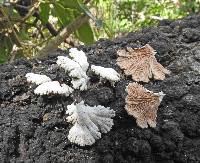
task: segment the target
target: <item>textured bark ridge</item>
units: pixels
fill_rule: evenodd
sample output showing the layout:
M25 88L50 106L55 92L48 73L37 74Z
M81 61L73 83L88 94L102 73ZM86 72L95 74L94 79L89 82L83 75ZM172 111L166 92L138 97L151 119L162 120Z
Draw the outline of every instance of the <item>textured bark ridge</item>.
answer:
M35 95L34 90L38 86L27 82L25 75L31 72L46 75L53 81L57 81L61 84L66 84L72 87L71 77L66 75L65 71L56 65L57 56L65 56L69 53L59 50L49 55L47 59L29 61L22 59L10 64L0 65L0 156L0 162L4 163L9 162L85 162L120 162L124 163L135 162L149 163L167 162L196 163L200 162L200 51L200 16L192 16L182 20L172 21L162 21L158 27L153 27L144 29L136 33L130 33L125 37L116 39L112 41L108 40L100 40L93 45L89 46L81 46L77 49L85 51L90 65L96 65L104 67L114 68L120 75L120 80L115 83L115 88L109 81L99 82L99 76L89 71L87 72L90 82L88 89L80 92L76 90L69 96L43 96ZM164 91L165 95L159 107L157 114L157 123L155 128L149 128L143 129L137 126L135 119L126 113L125 106L125 100L127 93L125 90L128 84L133 82L131 78L124 75L122 70L116 64L118 50L129 47L134 48L138 48L148 44L157 51L156 60L172 73L162 81L151 81L147 84L143 84L145 88L154 92ZM83 100L90 107L101 105L105 107L109 107L115 111L114 124L110 132L101 135L101 139L96 140L95 144L91 146L81 147L73 144L68 140L67 136L72 125L66 122L66 114L67 106L72 104L75 101L79 102Z

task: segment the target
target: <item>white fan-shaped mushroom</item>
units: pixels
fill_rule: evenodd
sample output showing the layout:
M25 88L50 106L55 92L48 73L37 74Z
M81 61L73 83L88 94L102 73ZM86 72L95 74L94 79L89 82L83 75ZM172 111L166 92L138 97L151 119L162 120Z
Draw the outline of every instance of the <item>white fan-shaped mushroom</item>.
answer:
M120 80L120 76L119 73L118 73L112 68L105 68L101 66L97 66L93 65L92 64L91 69L95 74L102 76L101 77L106 79L112 82L115 82Z
M57 64L67 72L69 72L69 76L72 77L72 81L71 82L73 86L74 89L86 90L87 88L87 83L89 79L87 75L86 76L86 71L82 69L83 68L79 65L80 64L72 60L67 57L63 56L58 56Z
M80 51L76 49L78 48L72 48L69 50L70 54L69 52L70 57L72 57L74 61L78 63L84 71L87 71L89 64L87 60L86 54L81 50Z
M88 79L82 78L78 79L72 79L71 83L72 83L74 89L80 89L81 91L86 90L87 90L87 85Z
M33 73L28 73L24 76L26 77L28 82L32 83L36 83L34 84L39 85L43 83L51 81L51 80L48 76L44 75L37 74Z
M95 140L94 138L90 133L90 132L86 126L83 126L77 123L75 123L73 127L72 127L69 132L68 139L71 141L69 142L75 143L81 145L79 146L92 145L94 142L95 144Z
M115 116L115 111L100 105L92 107L86 105L85 106L83 101L75 105L73 104L67 106L67 109L66 114L68 114L67 121L72 123L75 125L70 129L69 133L68 138L71 142L81 145L80 146L90 145L94 143L96 139L102 138L101 137L101 135L100 130L102 133L106 133L110 131L113 125L113 121L111 118Z
M51 82L47 82L40 85L34 90L34 93L40 95L58 94L62 94L68 96L73 92L73 89L67 85L65 84L63 84L59 85L61 84L57 81L49 81Z
M78 63L72 60L65 56L58 56L57 58L57 62L56 63L67 72L70 72L71 70L79 68L80 66Z

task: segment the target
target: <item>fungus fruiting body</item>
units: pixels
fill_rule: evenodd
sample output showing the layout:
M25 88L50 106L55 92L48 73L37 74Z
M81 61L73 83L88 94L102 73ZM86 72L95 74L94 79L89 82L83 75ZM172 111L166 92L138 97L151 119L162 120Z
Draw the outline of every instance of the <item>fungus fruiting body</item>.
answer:
M82 78L78 79L72 79L71 83L72 83L74 89L80 89L81 91L86 90L87 90L87 83L89 79L87 78Z
M106 133L110 131L113 125L113 121L111 118L115 116L115 114L114 110L110 109L109 107L105 107L100 105L92 107L87 105L86 104L85 106L83 101L75 105L74 103L70 105L67 106L67 109L66 114L68 114L67 121L73 123L74 125L70 130L69 132L68 139L72 142L81 146L90 145L92 145L96 140L97 139L101 138L101 132Z
M120 68L124 69L125 74L128 75L132 75L132 79L135 81L139 81L148 82L150 78L154 78L156 80L164 80L165 76L165 74L170 74L170 71L166 69L159 63L157 61L155 57L156 51L148 44L146 44L146 45L140 48L136 48L132 49L133 48L127 48L127 52L126 50L120 50L117 52L118 56L117 63L120 67Z
M74 89L86 90L87 88L87 82L89 79L89 78L86 73L86 67L88 67L89 66L85 63L81 65L84 67L84 70L79 63L67 57L63 56L58 56L57 59L58 57L57 62L57 64L67 72L68 72L70 77L72 77L72 81L71 82L73 86ZM75 57L76 58L77 58L76 54ZM88 60L83 60L86 61ZM72 54L74 54L73 52Z
M100 75L100 77L104 78L112 82L116 82L120 80L120 76L119 73L118 73L112 68L107 68L100 66L91 65L91 69L95 74Z
M66 120L74 125L69 131L68 138L70 142L83 146L94 144L96 140L101 138L102 134L109 132L114 124L112 119L115 115L115 111L111 109L100 105L92 107L84 104L84 100L79 103L68 105L66 113L68 115ZM26 76L28 81L39 85L34 91L35 94L40 95L44 95L59 94L69 96L74 90L72 89L79 89L80 91L87 90L87 85L89 78L86 73L89 66L86 55L83 51L80 51L75 48L71 48L69 51L69 57L65 56L58 56L56 64L66 71L71 79L72 88L66 84L61 84L57 81L52 81L48 76L29 73ZM165 74L169 74L169 71L156 61L155 52L151 46L147 44L143 47L137 49L127 48L128 52L124 50L118 51L118 55L117 64L124 70L126 75L132 75L133 80L138 81L149 82L149 79L153 77L158 80L162 80L165 78ZM160 104L165 94L162 92L154 93L146 89L141 85L137 83L131 83L125 88L128 94L126 98L126 104L125 108L129 115L131 115L136 118L137 125L143 128L152 127L156 127L156 119L158 107ZM91 65L91 71L100 76L100 77L109 81L113 84L121 79L119 73L112 68L107 68L99 66Z
M85 72L86 71L87 71L89 64L87 60L86 54L81 50L79 50L81 51L77 50L77 48L72 48L69 50L69 54L71 58L72 56L72 60L73 60L79 64Z
M144 88L143 86L139 84L134 82L135 83L129 83L129 84L126 89L126 90L128 94L126 98L126 104L125 108L129 115L130 115L136 118L137 125L141 127L142 128L147 128L149 123L150 128L151 127L156 127L156 120L158 107L160 104L165 94L163 92L155 93L152 92Z
M37 74L33 73L28 73L24 76L26 77L28 82L32 83L36 83L34 84L39 85L43 83L51 81L51 80L48 76L44 75Z
M61 84L57 81L49 81L51 82L47 82L40 85L34 90L34 93L40 95L58 94L62 94L66 96L69 96L73 91L73 89L67 85L65 84Z
M87 77L86 72L82 69L78 63L72 60L67 57L63 56L58 56L57 59L58 57L57 62L57 64L67 72L69 72L69 74L71 77L78 78L85 77L83 78Z

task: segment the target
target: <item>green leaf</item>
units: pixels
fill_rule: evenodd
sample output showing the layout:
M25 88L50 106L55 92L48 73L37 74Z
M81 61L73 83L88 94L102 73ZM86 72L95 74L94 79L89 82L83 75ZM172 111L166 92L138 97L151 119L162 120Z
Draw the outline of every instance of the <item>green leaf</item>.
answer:
M95 17L90 11L87 6L79 2L78 3L83 12L93 20L98 28L100 28L104 25L103 24L102 20L96 19Z
M50 8L49 4L45 3L41 3L39 8L40 12L40 18L43 24L46 24L48 21L49 16Z
M55 13L62 25L66 26L68 24L72 21L74 20L73 11L72 11L69 9L64 8L61 4L57 3L54 4L55 12Z
M92 44L94 41L94 35L90 25L89 26L89 22L84 24L75 32L76 37L81 41L86 44Z
M8 61L9 57L9 55L12 49L12 45L9 38L4 36L2 36L3 38L3 42L0 46L0 63L4 63L4 62Z
M102 21L95 18L95 17L90 11L86 5L84 5L82 0L60 0L59 3L63 6L61 7L73 9L77 12L78 12L78 15L82 14L80 13L84 13L88 16L95 22L96 26L100 28L101 27L103 26L103 22Z
M81 12L81 8L80 8L78 0L61 0L58 2L64 6L62 7L73 9L80 10Z
M28 34L27 30L23 29L21 29L19 33L17 33L21 40L30 40L30 38Z
M4 48L0 48L0 64L1 64L7 61L8 59L8 57L6 53L6 49Z

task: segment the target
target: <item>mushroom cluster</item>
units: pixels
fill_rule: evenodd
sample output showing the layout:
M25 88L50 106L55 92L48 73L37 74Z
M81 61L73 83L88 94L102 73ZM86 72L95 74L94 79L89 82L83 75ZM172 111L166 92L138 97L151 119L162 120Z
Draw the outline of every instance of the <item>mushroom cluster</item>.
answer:
M146 45L140 48L127 48L127 51L123 49L124 50L118 50L117 53L118 54L117 63L120 68L124 69L125 75L131 75L133 80L137 81L133 83L129 83L126 89L127 94L126 100L126 104L125 108L128 114L136 118L137 125L142 128L147 128L148 126L152 127L156 127L156 123L157 111L160 104L162 100L165 95L162 91L158 93L155 93L146 89L141 85L136 82L142 82L148 83L150 81L149 79L153 78L156 80L165 80L165 74L170 74L170 71L166 69L159 63L157 61L155 57L156 52L148 43Z
M162 91L158 93L151 92L138 83L140 81L145 82L149 82L149 79L153 78L157 80L164 80L166 74L170 74L169 70L165 69L160 63L158 63L155 57L155 50L148 44L143 47L135 49L129 48L127 50L120 50L117 52L118 56L117 63L124 71L126 75L132 75L132 79L137 82L129 83L126 89L127 94L125 108L128 114L136 118L137 125L142 128L152 127L156 127L157 110L162 100L165 95ZM75 102L67 106L67 122L73 123L73 127L69 130L68 138L71 142L81 146L92 145L97 139L101 138L101 133L105 133L109 132L114 124L112 119L115 115L115 111L109 108L100 105L96 106L89 106L84 104L84 100L75 104ZM27 81L38 85L34 92L36 95L44 95L59 94L67 96L73 93L74 89L78 89L81 91L87 90L88 86L89 78L87 74L89 67L86 54L82 51L80 51L75 48L71 48L69 51L69 56L57 56L57 65L63 69L71 78L71 84L73 88L63 83L61 84L57 81L53 81L45 75L30 73L26 74ZM90 70L101 78L108 80L113 85L121 79L119 73L112 68L107 68L95 65L91 65Z
M93 106L84 105L84 101L81 101L80 103L68 105L66 113L68 115L67 122L73 123L73 127L69 131L68 139L73 143L77 144L81 146L92 145L97 139L101 138L101 133L105 133L109 132L114 124L112 119L115 115L115 111L109 108L110 107L105 107L100 105L91 107ZM81 92L88 89L87 85L89 80L87 73L89 65L86 55L83 51L80 51L75 48L71 48L69 51L69 57L65 56L57 56L57 65L65 70L71 78L71 83L73 88L65 84L61 84L57 81L52 81L48 76L39 74L29 73L26 74L27 82L34 83L39 86L33 92L38 95L59 95L57 94L68 96L73 93L74 89L79 89ZM119 75L114 69L110 68L106 68L99 66L92 65L91 70L96 74L105 79L110 81L113 84L120 79Z

